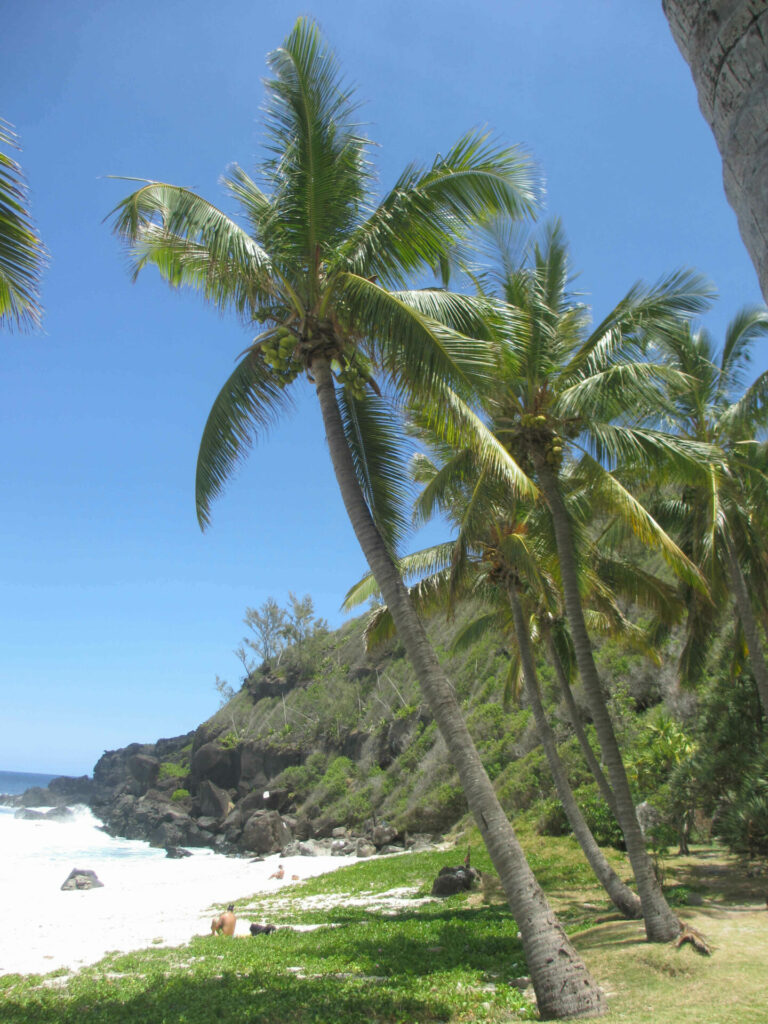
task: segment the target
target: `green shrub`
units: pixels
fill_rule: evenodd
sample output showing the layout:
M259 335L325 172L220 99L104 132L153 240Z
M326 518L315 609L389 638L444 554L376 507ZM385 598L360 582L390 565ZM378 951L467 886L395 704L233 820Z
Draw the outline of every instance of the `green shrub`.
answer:
M587 823L598 844L602 846L612 846L622 851L625 847L624 838L620 828L607 804L598 793L596 785L583 786L576 794L578 804Z
M728 792L715 816L714 831L734 852L746 854L750 857L768 856L768 752L764 751L744 778L739 788Z
M178 778L185 777L188 773L188 768L180 764L173 762L161 762L159 770L159 779Z
M542 835L555 836L564 836L570 832L570 825L562 805L558 799L551 798L543 802L541 813L535 825L536 832Z
M188 790L184 788L177 788L173 793L171 797L172 800L177 802L182 801L190 797L190 794Z

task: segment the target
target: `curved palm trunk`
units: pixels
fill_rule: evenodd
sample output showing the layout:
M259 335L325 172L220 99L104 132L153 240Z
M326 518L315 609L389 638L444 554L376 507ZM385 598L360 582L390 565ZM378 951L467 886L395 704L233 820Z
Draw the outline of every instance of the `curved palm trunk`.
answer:
M555 647L551 634L548 632L548 645L560 691L565 702L574 731L586 762L597 784L601 794L614 816L618 821L615 798L613 792L587 737L581 719L581 715L577 706L569 683L559 655Z
M745 581L732 540L727 534L724 539L729 573L735 601L746 639L753 671L764 713L768 720L768 674L759 630Z
M526 628L519 596L514 586L510 585L507 589L522 666L526 694L532 709L538 732L562 806L576 838L594 873L619 911L627 918L638 918L642 916L641 900L621 881L609 864L589 828L577 804L557 749L554 733L548 721L541 701L537 675L528 632Z
M645 847L645 842L637 817L622 758L604 699L583 615L569 517L554 472L541 454L536 455L536 468L540 485L550 509L557 547L566 611L579 672L585 689L602 754L615 798L618 821L623 833L642 906L647 938L651 941L664 942L673 940L681 932L681 924L666 902Z
M606 1012L604 998L570 943L529 868L515 834L497 798L467 728L452 687L442 671L400 577L375 526L359 486L341 422L333 380L327 358L315 358L312 368L334 470L351 524L392 617L460 779L467 800L499 876L522 937L522 941L542 1018L592 1016Z

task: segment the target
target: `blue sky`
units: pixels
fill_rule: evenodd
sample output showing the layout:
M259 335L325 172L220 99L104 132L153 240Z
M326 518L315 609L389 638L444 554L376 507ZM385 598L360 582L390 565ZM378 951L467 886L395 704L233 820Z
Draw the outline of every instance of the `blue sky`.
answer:
M193 483L197 444L212 401L248 338L239 325L205 308L195 295L172 293L150 274L131 285L121 250L103 219L131 187L109 174L169 180L224 203L217 178L232 160L251 168L261 155L259 117L266 53L281 43L300 13L316 17L359 93L369 134L376 142L382 190L410 160L429 161L471 127L487 124L501 139L528 147L546 179L546 213L561 216L596 315L606 310L638 279L650 281L682 265L710 274L721 296L705 323L717 334L739 306L760 301L756 277L723 194L720 158L657 0L630 4L616 0L478 0L472 7L449 0L363 4L349 0L322 0L308 8L234 0L29 0L4 7L0 112L20 133L35 218L52 256L44 282L45 332L1 335L2 501L0 541L0 769L88 772L103 750L185 732L216 710L215 674L237 685L243 611L272 595L285 602L288 590L312 594L319 612L337 625L342 594L365 569L335 490L319 418L308 390L292 418L255 450L215 509L212 527L201 535L194 516Z

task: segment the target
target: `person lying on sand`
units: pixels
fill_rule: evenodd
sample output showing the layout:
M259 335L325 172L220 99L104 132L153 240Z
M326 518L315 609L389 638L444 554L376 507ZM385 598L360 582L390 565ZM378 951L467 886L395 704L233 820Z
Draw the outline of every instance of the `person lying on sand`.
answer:
M278 868L273 874L269 876L271 880L272 879L276 879L281 880L284 878L284 869L282 864L278 864Z
M218 935L222 934L228 936L234 935L236 922L236 918L234 912L234 905L230 904L225 912L218 916L213 918L211 926L211 934Z

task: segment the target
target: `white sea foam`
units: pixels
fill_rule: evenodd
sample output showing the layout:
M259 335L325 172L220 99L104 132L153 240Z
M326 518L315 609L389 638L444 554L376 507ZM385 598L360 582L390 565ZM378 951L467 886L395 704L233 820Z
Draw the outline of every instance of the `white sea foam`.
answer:
M98 822L87 808L80 807L70 822L14 820L12 809L0 808L0 905L10 926L0 931L0 974L46 972L62 967L75 969L97 961L109 950L129 951L153 945L180 945L195 935L210 933L211 907L262 891L275 891L290 885L293 873L305 878L337 869L351 859L329 856L292 858L285 862L285 880L269 879L280 859L278 854L259 862L225 857L208 850L193 851L193 856L175 861L146 843L112 838L98 828ZM93 869L105 887L86 891L61 891L61 886L72 868ZM238 919L236 934L248 934L248 919Z

